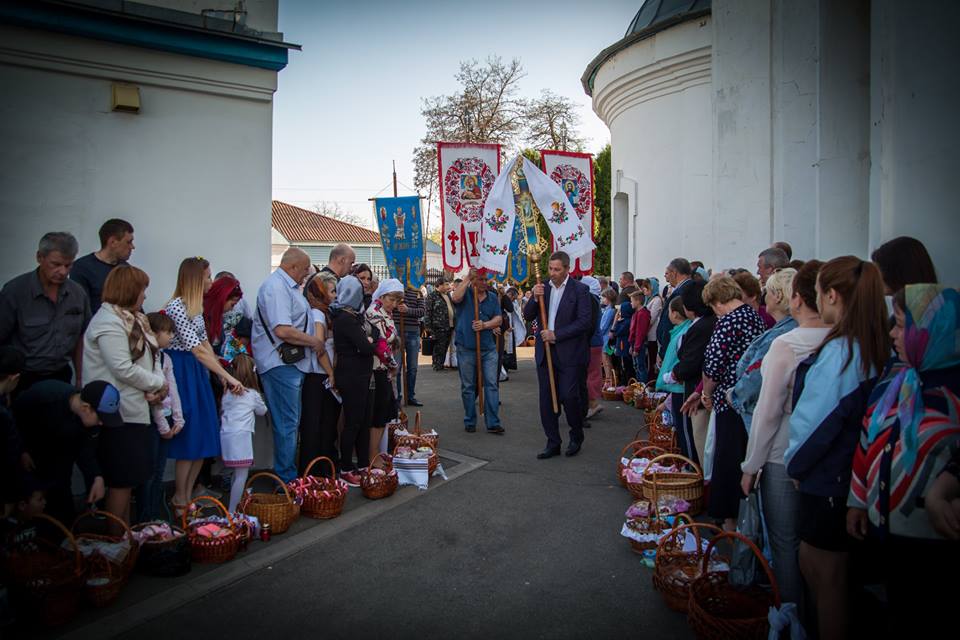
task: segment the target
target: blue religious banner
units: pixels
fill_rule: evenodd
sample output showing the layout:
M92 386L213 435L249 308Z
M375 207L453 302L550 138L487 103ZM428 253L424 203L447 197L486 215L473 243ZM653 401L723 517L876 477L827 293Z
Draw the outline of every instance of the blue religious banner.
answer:
M425 266L424 260L425 250L421 223L420 200L419 196L391 198L378 198L373 201L383 249L390 276L403 282L406 287L419 289L424 284Z

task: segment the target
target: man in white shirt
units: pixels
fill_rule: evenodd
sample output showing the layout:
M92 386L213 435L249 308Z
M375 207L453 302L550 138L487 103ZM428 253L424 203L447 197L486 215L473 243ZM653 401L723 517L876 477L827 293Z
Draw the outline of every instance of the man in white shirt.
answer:
M551 349L558 402L565 414L570 428L569 444L565 455L572 456L579 452L584 438L583 429L584 412L582 407L581 380L585 378L590 356L589 341L593 328L593 310L588 286L569 277L570 258L565 252L555 252L550 258L548 269L550 278L549 287L539 283L533 290L534 295L524 307L524 317L528 322L540 317L538 297L543 295L548 315L546 327L542 327L537 336L535 351L538 375L541 422L547 439L547 447L536 456L541 460L559 455L562 442L559 431L559 412L553 409L549 373L544 349L547 345Z

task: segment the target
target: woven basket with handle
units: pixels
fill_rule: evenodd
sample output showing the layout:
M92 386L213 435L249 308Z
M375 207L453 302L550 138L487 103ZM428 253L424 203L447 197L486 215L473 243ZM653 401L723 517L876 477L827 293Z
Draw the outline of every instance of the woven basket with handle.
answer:
M240 504L239 509L241 513L257 517L261 523L269 524L273 534L283 534L300 516L300 507L296 502L285 484L278 476L268 472L259 472L250 477L247 481L244 488L244 497ZM258 477L264 477L272 479L283 491L282 495L275 492L271 493L246 493Z
M126 556L120 561L114 560L96 552L87 558L84 593L88 601L95 607L104 607L113 602L120 594L136 564L139 546L126 522L107 511L92 510L81 513L72 524L71 531L78 542L85 540L110 543L126 543L130 546ZM100 533L81 532L82 525L94 519L108 519L114 528L122 531L121 535Z
M192 500L182 514L182 529L186 531L190 541L193 561L199 563L222 563L233 559L239 551L240 543L240 534L233 519L225 506L216 499L210 496L201 496ZM228 521L228 533L216 538L206 537L196 532L203 523L196 520L190 521L191 514L196 513L200 507L194 508L202 500L217 508Z
M347 496L348 488L344 483L336 478L336 468L334 462L328 457L321 456L312 460L306 468L302 479L310 484L307 491L302 495L301 513L307 517L317 519L331 519L337 517L342 513ZM311 476L311 471L316 463L325 461L330 466L332 477Z
M723 533L719 527L706 523L689 523L677 526L662 539L658 547L652 579L654 588L660 593L668 607L677 611L686 612L688 608L690 585L694 579L700 576L702 571L702 559L704 552L701 535L701 531L708 531L714 534ZM695 549L691 551L684 551L684 545L688 532L695 537ZM717 561L726 561L718 556Z
M676 453L666 453L652 460L650 464L644 471L642 485L643 496L649 498L658 490L660 495L667 495L687 501L690 505L689 514L696 515L702 511L704 502L703 497L703 475L699 466L688 458ZM680 470L668 473L661 472L655 473L651 469L656 462L662 464L671 461L679 463Z
M366 472L361 475L361 488L364 496L370 499L379 499L391 496L397 490L399 479L396 474L391 474L392 468L390 457L383 453L379 453L371 463ZM373 474L372 471L375 467L375 462L379 459L383 459L384 465L380 468L384 471L383 475L377 474Z
M688 622L699 640L765 640L769 634L768 611L771 606L780 607L781 603L778 586L769 565L758 548L747 538L736 532L725 532L714 536L708 544L701 560L701 574L692 581L689 589L688 612ZM748 546L756 556L767 576L771 587L769 591L757 586L742 588L730 584L727 571L710 571L709 566L711 554L716 544L723 540L738 541Z

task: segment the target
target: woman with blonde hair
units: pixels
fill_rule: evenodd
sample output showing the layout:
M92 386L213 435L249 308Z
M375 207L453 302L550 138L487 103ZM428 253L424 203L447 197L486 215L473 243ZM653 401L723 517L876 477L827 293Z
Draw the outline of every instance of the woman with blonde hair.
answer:
M92 319L84 335L83 376L85 380L101 380L111 384L119 390L122 425L103 425L99 435L98 456L108 492L106 498L106 509L126 522L130 521L130 501L132 489L146 482L151 475L153 440L149 401L160 402L166 395L166 382L161 370L155 366L155 357L159 347L145 315L141 311L149 278L143 270L127 265L119 265L112 270L105 280L102 295L102 305Z
M180 266L175 290L164 311L174 322L176 331L167 352L171 360L179 392L185 424L183 430L171 440L168 456L176 461L173 504L175 511L182 512L192 497L192 492L205 457L220 456L219 421L209 373L217 374L228 391L243 394L243 385L224 369L209 343L203 315L203 297L212 285L210 263L200 256L183 259Z

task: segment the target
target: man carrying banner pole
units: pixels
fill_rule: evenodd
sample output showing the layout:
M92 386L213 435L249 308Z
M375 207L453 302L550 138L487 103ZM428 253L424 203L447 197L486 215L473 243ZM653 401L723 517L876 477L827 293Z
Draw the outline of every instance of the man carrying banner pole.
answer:
M464 410L464 427L467 432L475 432L477 425L477 400L478 383L482 374L483 416L487 432L500 435L504 433L499 416L499 394L497 386L497 355L493 329L499 327L502 321L501 312L495 296L489 294L487 280L479 275L476 270L471 269L468 275L451 294L451 300L456 308L455 340L461 384L461 393ZM471 306L475 308L475 316L466 310Z

